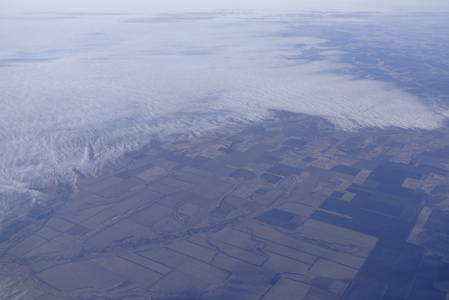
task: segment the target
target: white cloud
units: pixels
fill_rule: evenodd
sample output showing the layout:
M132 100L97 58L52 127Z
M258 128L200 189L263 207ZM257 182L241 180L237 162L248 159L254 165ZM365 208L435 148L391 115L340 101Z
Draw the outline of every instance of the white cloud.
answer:
M340 52L324 47L324 40L309 36L283 37L278 35L284 27L283 23L264 21L245 21L243 17L224 17L213 19L214 15L201 15L212 19L205 21L169 22L182 20L187 16L173 16L168 19L148 19L149 15L70 15L43 14L31 16L27 19L3 20L0 29L0 39L7 42L1 53L7 59L0 62L0 77L8 79L0 81L0 128L0 149L2 156L0 163L0 187L15 186L14 191L20 191L34 185L50 184L60 180L73 183L76 178L73 168L88 174L95 174L101 167L114 162L126 152L137 149L154 137L165 138L173 134L196 134L222 126L266 118L271 109L281 109L323 116L342 128L353 129L359 126L397 126L405 128L437 128L445 118L411 95L390 83L371 80L363 80L333 72L354 68L339 61ZM301 56L303 50L308 48L321 49L324 60L312 62L304 60L287 61L281 57L288 55Z
M7 299L16 300L25 299L29 299L30 297L29 293L28 293L26 284L24 284L22 276L20 275L18 266L16 264L8 265L4 264L0 270L0 299Z

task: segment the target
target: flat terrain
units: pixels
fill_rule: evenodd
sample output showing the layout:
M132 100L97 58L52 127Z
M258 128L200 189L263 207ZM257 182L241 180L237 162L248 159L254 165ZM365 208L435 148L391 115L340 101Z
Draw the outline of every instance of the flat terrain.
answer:
M449 137L446 128L439 131L418 131L398 129L365 129L355 132L339 131L320 118L279 112L275 119L239 129L214 133L189 140L155 144L130 158L129 167L96 178L82 180L77 193L68 199L54 202L52 207L35 212L5 228L0 234L1 267L20 274L22 287L28 290L27 297L37 299L332 299L446 299L449 288Z

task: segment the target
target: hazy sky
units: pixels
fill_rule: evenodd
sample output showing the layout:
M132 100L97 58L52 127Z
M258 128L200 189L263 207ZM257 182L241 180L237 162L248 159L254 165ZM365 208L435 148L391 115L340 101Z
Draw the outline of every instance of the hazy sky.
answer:
M300 1L296 0L210 0L155 0L150 1L138 0L131 0L127 1L117 0L44 0L37 1L29 0L17 0L13 1L1 0L0 7L2 12L35 11L97 11L120 12L140 12L144 13L162 11L196 11L218 9L250 9L276 11L306 10L345 11L372 10L401 10L424 11L449 11L449 1L445 0L342 0L339 1L329 0Z

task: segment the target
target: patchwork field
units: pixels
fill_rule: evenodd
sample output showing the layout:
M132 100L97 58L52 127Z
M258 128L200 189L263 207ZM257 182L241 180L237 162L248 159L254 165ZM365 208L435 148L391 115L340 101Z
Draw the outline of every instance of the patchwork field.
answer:
M36 299L169 299L258 299L446 299L448 291L448 245L449 143L447 132L365 129L355 132L339 131L320 118L279 112L276 119L242 129L218 132L199 138L159 144L131 157L128 167L97 178L82 180L77 193L67 199L56 201L41 214L27 217L15 223L20 230L13 231L14 224L2 232L1 255L2 267L18 270L30 297Z

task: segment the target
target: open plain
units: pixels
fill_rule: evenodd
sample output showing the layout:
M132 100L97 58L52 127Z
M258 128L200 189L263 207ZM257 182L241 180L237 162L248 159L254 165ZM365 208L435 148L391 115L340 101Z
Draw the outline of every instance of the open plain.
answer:
M38 207L1 231L0 260L3 268L18 273L30 299L356 299L446 299L449 289L449 199L449 142L447 130L361 129L355 132L339 131L321 118L277 111L272 120L226 131L214 132L198 138L153 144L130 156L128 166L100 176L81 180L77 192L65 197L60 196L44 207Z

